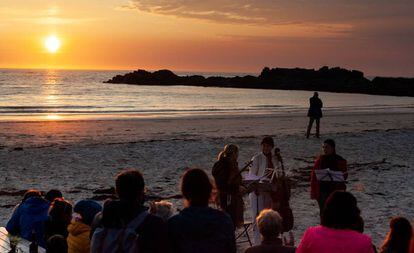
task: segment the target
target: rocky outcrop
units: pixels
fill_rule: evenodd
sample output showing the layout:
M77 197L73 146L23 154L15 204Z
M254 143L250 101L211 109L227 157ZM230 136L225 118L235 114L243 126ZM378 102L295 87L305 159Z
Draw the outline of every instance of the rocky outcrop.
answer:
M349 70L337 67L331 68L325 66L317 70L313 69L295 68L291 69L287 68L264 68L258 77L249 75L232 77L222 77L218 76L206 77L198 75L186 76L179 76L169 70L161 70L150 72L143 70L139 70L123 75L118 75L107 81L107 83L120 83L140 85L175 85L198 86L266 89L304 90L355 93L373 94L403 96L414 96L414 78L389 78L377 77L371 81L364 77L363 72L356 70Z

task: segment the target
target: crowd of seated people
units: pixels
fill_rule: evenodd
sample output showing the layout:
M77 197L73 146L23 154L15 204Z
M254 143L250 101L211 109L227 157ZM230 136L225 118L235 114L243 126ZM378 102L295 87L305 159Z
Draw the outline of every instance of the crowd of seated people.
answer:
M118 174L115 181L117 199L106 200L102 206L93 200L79 200L74 206L63 197L61 192L54 190L50 191L44 196L37 190L28 190L22 200L15 208L6 228L9 233L30 240L36 240L39 245L46 248L46 252L73 253L151 252L158 253L236 253L237 249L233 221L224 211L208 206L213 188L213 183L205 171L200 169L188 169L181 177L181 191L184 201L184 208L175 214L171 203L164 201L150 204L150 208L145 207L145 183L142 175L138 170L129 169ZM281 238L282 218L276 211L269 209L262 210L255 220L262 238L261 244L253 246L245 250L246 253L275 253L296 252L300 253L317 252L344 252L371 253L377 250L368 235L363 234L363 221L355 198L351 193L343 191L335 191L328 197L321 215L321 224L307 229L296 248L292 240L285 241ZM414 249L409 246L413 243L412 226L408 220L398 216L390 221L390 230L383 243L378 249L380 253L412 253Z

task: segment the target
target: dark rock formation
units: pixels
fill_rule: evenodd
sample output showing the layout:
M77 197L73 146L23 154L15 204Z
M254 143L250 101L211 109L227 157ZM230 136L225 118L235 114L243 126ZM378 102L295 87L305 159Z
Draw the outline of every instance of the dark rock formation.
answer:
M414 96L414 78L395 78L379 77L375 77L372 81L372 92L375 92L375 94L387 95L404 96Z
M168 70L161 70L153 72L149 72L144 70L139 70L123 75L118 75L107 81L107 83L122 83L140 85L178 85L195 86L220 87L267 89L303 90L356 93L403 96L414 96L414 78L387 78L377 77L372 81L365 78L363 72L355 70L349 70L337 67L331 68L325 66L318 70L298 68L291 69L285 68L271 68L265 67L258 77L249 75L245 76L227 77L214 76L205 78L206 77L198 75L186 76L179 76Z

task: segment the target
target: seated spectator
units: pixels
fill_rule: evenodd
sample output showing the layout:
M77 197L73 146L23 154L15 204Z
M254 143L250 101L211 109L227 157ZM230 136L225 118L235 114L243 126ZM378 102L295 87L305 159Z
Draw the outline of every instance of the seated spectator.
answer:
M157 202L151 202L150 205L150 213L162 218L165 222L166 221L173 215L173 204L167 201L161 201Z
M283 227L282 219L278 212L274 211L270 209L266 209L261 211L259 215L256 219L256 223L260 232L262 240L261 245L254 246L247 249L244 253L294 253L296 248L289 246L283 246L282 238L279 238L281 232Z
M42 195L43 194L39 191L34 189L29 189L31 190L27 190L23 196L22 202L23 202L28 199L32 197L41 197Z
M53 235L55 236L51 236L47 241L46 249L46 253L68 253L68 246L65 237L64 237L61 235Z
M94 223L98 226L93 234L91 245L91 253L112 252L118 252L117 250L124 252L145 252L160 253L169 252L170 246L168 242L167 225L161 218L148 213L147 209L143 206L144 198L144 190L145 184L142 174L136 170L126 170L117 175L116 182L116 190L119 200L109 200L105 202L101 215L97 215ZM123 243L119 243L122 238Z
M354 226L353 230L358 231L356 232L364 233L364 226L365 224L363 218L360 216L359 215L358 221ZM377 249L375 245L373 243L372 247L373 246L374 253L377 253Z
M49 210L49 216L45 223L45 240L47 241L51 236L56 235L62 235L65 239L68 235L68 231L67 228L71 221L72 217L72 205L67 201L61 198L56 198L52 203Z
M49 202L42 198L40 192L36 190L30 190L25 193L22 201L15 209L11 217L6 226L7 232L13 235L19 236L27 240L32 240L32 232L34 232L36 236L37 242L40 246L45 247L44 234L44 223L48 218Z
M315 252L322 253L329 253L333 252L338 253L346 253L350 252L361 253L374 253L371 238L354 230L356 226L360 221L360 211L358 207L356 198L350 193L342 191L334 191L328 198L322 213L321 221L321 225L319 226L308 228L302 238L296 252L301 253L311 253Z
M409 253L410 246L410 242L412 237L412 227L410 223L406 218L400 217L395 217L390 222L390 230L385 240L380 249L380 253Z
M81 200L75 204L73 212L78 215L73 219L71 223L68 227L68 232L69 234L67 238L68 250L69 253L90 253L90 239L91 225L94 218L96 214L100 212L102 208L100 204L92 200Z
M410 251L410 253L414 253L414 232L413 232L411 240Z
M59 198L63 198L63 195L61 191L56 189L52 189L48 191L45 195L45 199L49 201L51 204L55 199Z
M181 185L181 191L187 206L177 214L168 220L171 241L173 242L173 251L177 253L236 253L234 229L230 216L223 212L209 207L208 205L212 189L212 185L207 175L203 170L197 169L189 169L183 174Z

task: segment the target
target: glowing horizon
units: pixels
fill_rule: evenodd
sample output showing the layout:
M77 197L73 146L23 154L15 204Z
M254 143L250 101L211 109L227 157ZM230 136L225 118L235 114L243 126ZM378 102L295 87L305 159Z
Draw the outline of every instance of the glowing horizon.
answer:
M414 4L403 0L390 1L382 0L361 2L352 0L345 3L339 0L329 0L301 2L289 1L246 1L226 0L225 6L218 0L206 2L170 0L167 7L165 1L157 0L94 0L85 2L78 0L67 2L46 1L41 5L35 0L21 1L3 0L0 6L1 25L0 68L130 70L139 68L148 70L169 69L176 71L233 72L258 72L264 67L291 67L318 68L325 65L362 70L367 76L414 76L414 61L411 56L414 52ZM45 49L45 38L52 35L56 36Z

